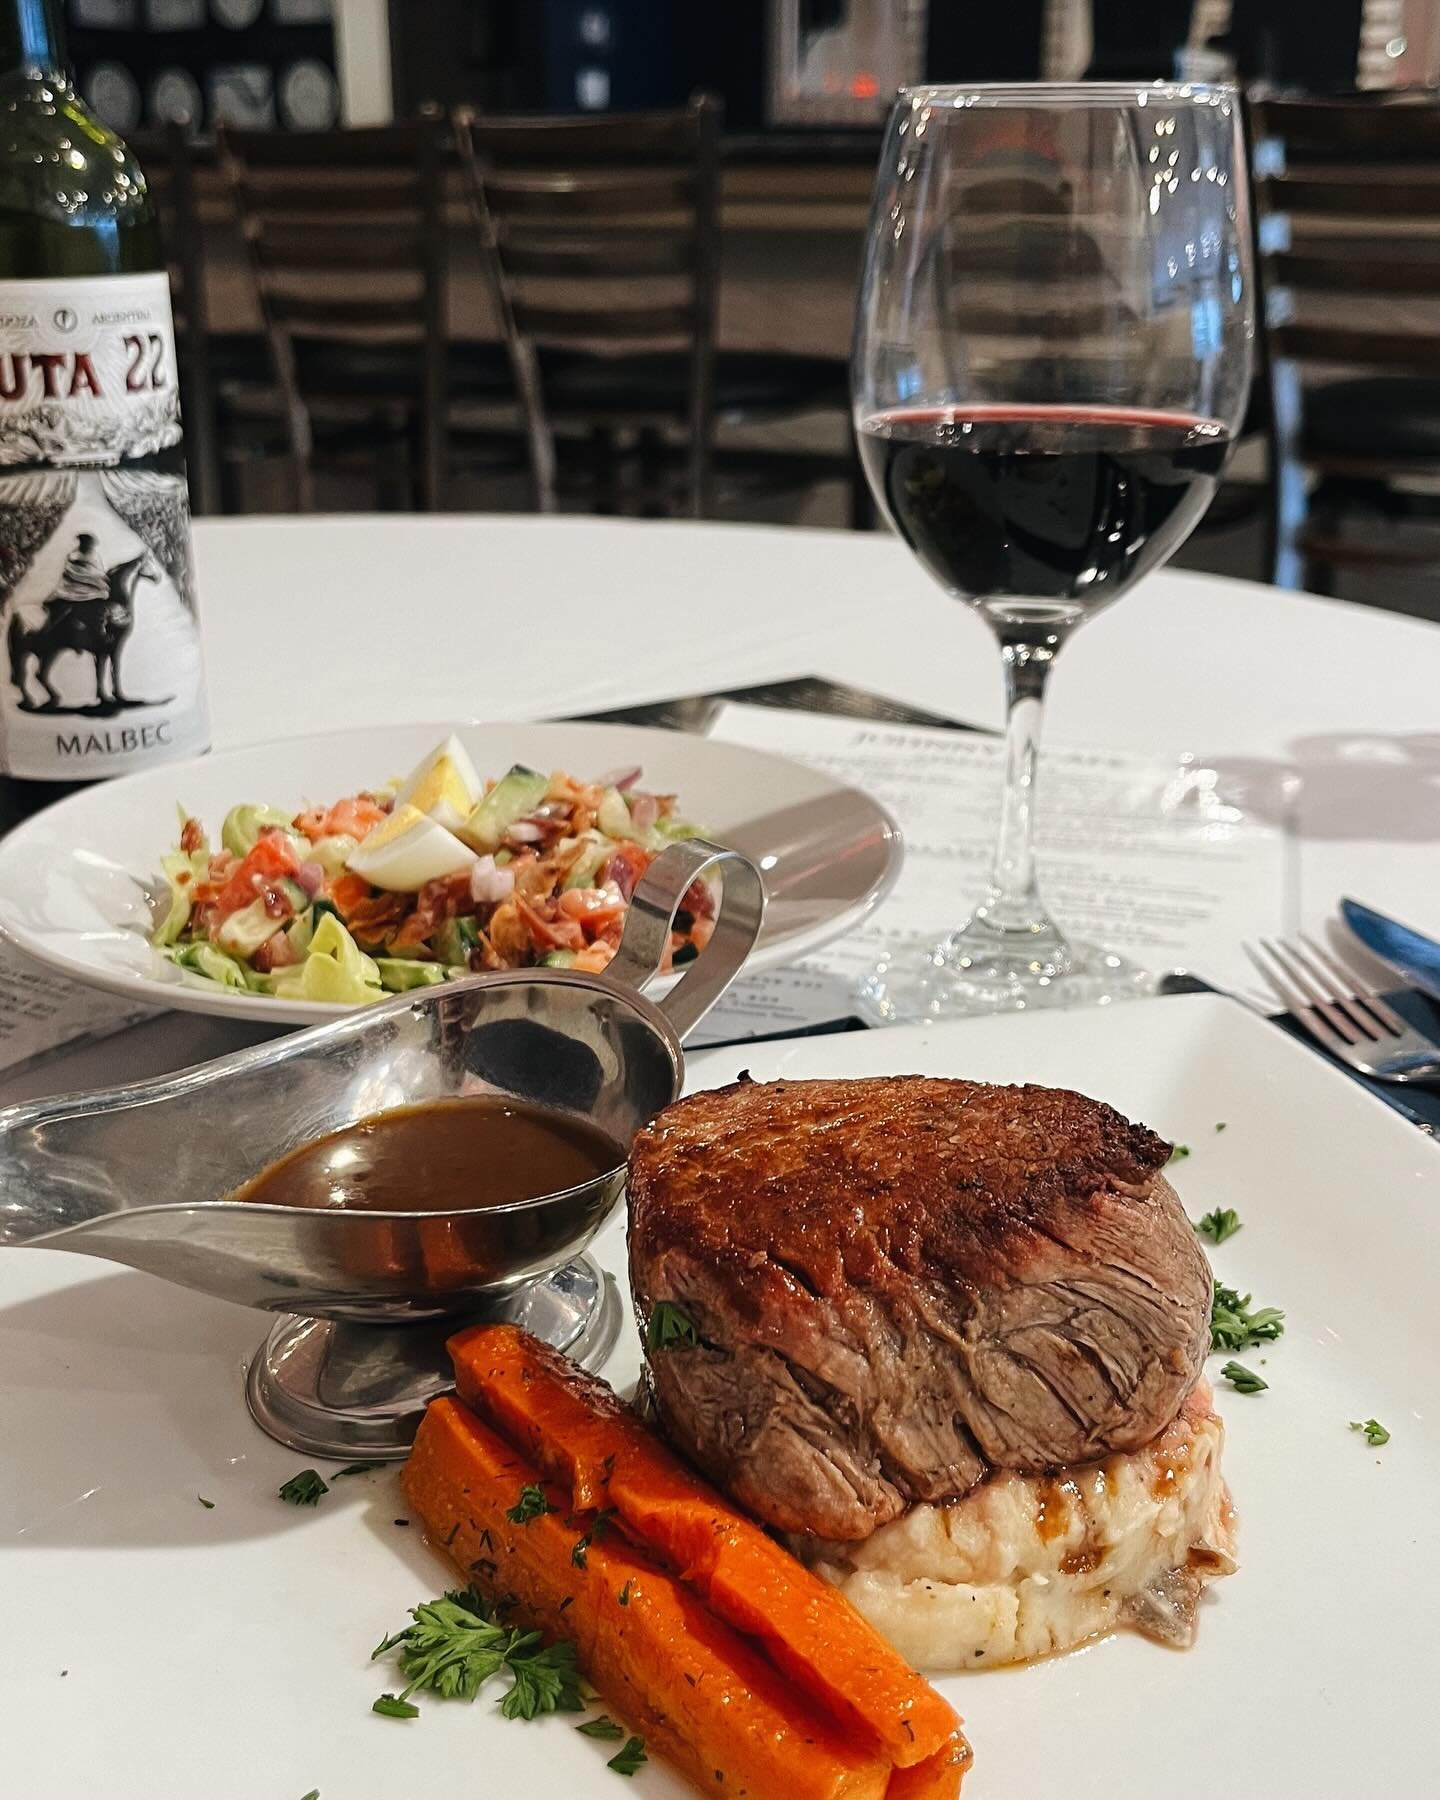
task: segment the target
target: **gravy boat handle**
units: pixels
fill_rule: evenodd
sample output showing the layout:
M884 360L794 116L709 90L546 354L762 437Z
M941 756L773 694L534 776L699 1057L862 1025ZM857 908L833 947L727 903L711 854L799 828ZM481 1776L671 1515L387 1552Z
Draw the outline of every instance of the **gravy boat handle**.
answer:
M723 869L723 894L712 937L702 954L688 965L676 986L657 1003L682 1040L716 1003L740 971L760 932L765 906L763 883L757 866L744 854L697 837L670 844L651 864L632 895L619 947L606 970L606 976L638 992L659 973L675 917L693 881L717 864Z

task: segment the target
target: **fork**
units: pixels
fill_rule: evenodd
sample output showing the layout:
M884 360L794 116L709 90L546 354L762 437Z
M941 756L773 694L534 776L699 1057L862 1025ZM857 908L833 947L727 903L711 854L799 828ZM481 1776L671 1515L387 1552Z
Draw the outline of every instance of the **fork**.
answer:
M1403 1021L1355 970L1303 933L1297 941L1261 939L1257 946L1244 945L1246 954L1271 989L1323 1047L1361 1074L1383 1081L1405 1084L1440 1078L1440 1045Z

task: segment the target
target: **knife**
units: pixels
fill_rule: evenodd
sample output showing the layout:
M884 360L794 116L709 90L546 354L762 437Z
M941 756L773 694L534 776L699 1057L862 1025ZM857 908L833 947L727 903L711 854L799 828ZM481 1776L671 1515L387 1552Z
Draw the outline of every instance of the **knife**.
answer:
M1342 899L1340 910L1345 923L1366 949L1394 970L1410 985L1436 1000L1440 1000L1440 944L1354 900Z

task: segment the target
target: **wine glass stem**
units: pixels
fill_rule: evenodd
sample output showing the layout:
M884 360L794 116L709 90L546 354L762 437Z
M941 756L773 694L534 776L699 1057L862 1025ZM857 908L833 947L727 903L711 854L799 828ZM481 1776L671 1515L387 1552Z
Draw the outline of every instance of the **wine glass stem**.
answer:
M1052 937L1057 943L1063 942L1039 895L1034 854L1034 813L1036 777L1046 680L1061 643L1056 636L1037 641L1001 637L1001 649L1005 672L1007 709L1003 804L989 892L976 910L971 924L1008 936Z

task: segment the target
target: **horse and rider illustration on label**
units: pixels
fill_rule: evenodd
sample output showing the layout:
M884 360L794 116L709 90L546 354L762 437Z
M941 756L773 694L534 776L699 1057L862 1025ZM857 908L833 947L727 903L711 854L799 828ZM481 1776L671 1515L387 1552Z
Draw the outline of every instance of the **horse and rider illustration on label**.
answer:
M208 739L167 278L154 274L69 281L0 283L0 766L21 777L85 780L204 749Z

